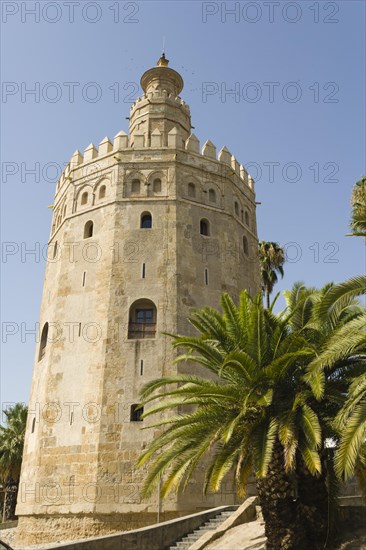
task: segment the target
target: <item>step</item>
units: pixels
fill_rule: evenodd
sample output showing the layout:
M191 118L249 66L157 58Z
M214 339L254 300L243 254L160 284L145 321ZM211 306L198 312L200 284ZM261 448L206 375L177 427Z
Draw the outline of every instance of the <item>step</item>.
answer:
M222 523L223 523L223 519L221 518L219 519L212 519L209 521L209 525L218 525Z
M214 531L227 519L231 516L234 510L230 511L226 511L219 513L216 517L212 518L195 530L183 537L172 546L170 546L169 550L189 550L190 546L205 534L205 533Z

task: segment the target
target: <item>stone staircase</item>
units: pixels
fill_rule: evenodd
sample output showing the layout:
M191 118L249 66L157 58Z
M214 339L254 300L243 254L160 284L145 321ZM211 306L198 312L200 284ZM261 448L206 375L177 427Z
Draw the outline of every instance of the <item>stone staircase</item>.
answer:
M174 545L165 548L165 550L188 550L191 546L195 542L205 533L209 531L214 531L233 513L234 509L230 511L225 511L220 513L216 516L205 523L197 529L176 541Z

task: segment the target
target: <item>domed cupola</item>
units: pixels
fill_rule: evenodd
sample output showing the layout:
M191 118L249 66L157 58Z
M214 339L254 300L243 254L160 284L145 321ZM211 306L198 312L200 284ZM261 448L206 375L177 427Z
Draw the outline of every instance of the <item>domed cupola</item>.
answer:
M144 96L138 98L131 108L130 117L130 141L133 146L135 135L144 136L144 146L150 147L152 131L156 136L160 131L161 137L161 146L167 146L167 134L175 127L181 138L182 145L191 133L191 126L190 111L188 105L179 97L184 85L183 79L179 73L168 66L169 61L163 52L156 66L146 71L141 78L141 86L144 92Z

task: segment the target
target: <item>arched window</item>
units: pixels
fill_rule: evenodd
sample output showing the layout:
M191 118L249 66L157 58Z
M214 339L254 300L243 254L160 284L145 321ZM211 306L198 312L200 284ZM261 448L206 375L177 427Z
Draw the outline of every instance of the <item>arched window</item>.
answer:
M57 241L55 241L53 250L53 254L52 259L55 259L56 258L58 245Z
M43 327L41 335L41 338L39 350L38 361L42 360L45 355L46 351L48 335L48 331L49 327L48 322L46 322Z
M191 182L188 185L188 196L194 198L196 195L196 191L195 184Z
M140 194L140 180L138 179L134 179L132 180L131 189L131 194Z
M235 213L238 217L239 215L239 205L237 201L235 201L234 206Z
M105 198L106 192L106 186L104 185L102 185L99 190L99 199L101 199Z
M128 339L136 339L155 338L156 331L157 313L156 306L151 300L145 299L139 299L130 306L129 316Z
M63 217L67 216L66 215L67 210L67 206L65 205L64 204L63 213Z
M131 422L138 421L143 421L142 417L144 409L144 407L139 404L132 404L130 410L130 420Z
M84 227L84 239L85 239L89 238L93 236L93 222L91 221L87 221Z
M244 236L243 239L243 250L245 255L249 256L249 247L248 240L246 236Z
M249 215L248 211L245 211L245 223L248 227L250 223L250 221Z
M152 217L150 213L148 212L144 212L141 216L140 227L145 229L148 228L152 228Z
M82 194L81 201L81 205L83 205L87 204L88 198L88 194L89 193L85 192Z
M210 189L209 192L209 201L215 203L216 203L216 193L214 189Z
M200 222L200 234L205 236L209 236L210 234L210 228L209 221L206 219L201 219Z
M160 178L155 178L153 182L153 192L156 193L161 193L162 189L162 183Z

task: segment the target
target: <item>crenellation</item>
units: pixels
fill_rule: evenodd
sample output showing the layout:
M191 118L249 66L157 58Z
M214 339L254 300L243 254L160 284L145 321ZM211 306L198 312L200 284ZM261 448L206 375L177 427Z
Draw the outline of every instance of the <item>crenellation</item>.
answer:
M84 151L84 163L94 159L98 156L98 152L95 146L91 143Z
M116 150L124 149L128 148L129 144L129 140L128 135L123 131L119 131L114 138L114 144L113 149Z
M182 146L182 139L180 135L180 133L177 127L174 127L168 134L168 147L171 148L181 148Z
M232 155L231 154L226 147L225 145L220 151L218 155L218 160L223 163L228 165L231 166L231 159Z
M74 168L79 165L83 163L84 158L82 154L81 154L79 150L76 150L72 156L70 160L70 165Z
M216 160L216 146L209 140L207 140L203 146L201 155L215 160Z
M156 128L151 134L151 140L150 144L151 148L160 148L162 145L162 134L158 128Z
M240 177L240 165L235 156L233 154L231 157L231 166L236 175Z
M135 149L143 149L145 146L145 134L142 132L137 131L137 132L134 133L134 137L133 146Z
M198 139L195 135L196 134L191 133L185 143L185 149L188 151L198 154L200 154L200 143Z
M243 180L246 185L248 185L248 173L244 166L242 165L240 165L240 176L242 180Z
M105 137L99 144L98 154L97 155L98 157L103 156L107 154L112 151L113 147L112 143L108 137Z

